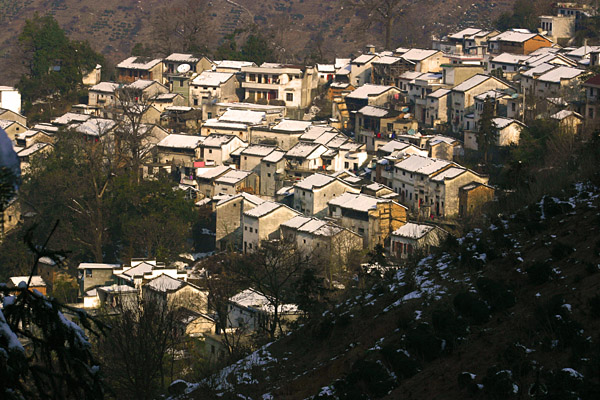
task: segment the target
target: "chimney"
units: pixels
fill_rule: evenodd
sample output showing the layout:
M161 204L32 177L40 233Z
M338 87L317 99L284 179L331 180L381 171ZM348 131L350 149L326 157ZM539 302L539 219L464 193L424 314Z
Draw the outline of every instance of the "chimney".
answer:
M375 52L375 46L371 44L367 45L366 46L366 53L369 54L374 54Z

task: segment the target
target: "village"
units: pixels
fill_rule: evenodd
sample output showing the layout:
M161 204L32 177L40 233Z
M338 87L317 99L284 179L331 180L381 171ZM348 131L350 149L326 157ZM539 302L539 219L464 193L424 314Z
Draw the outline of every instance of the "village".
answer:
M572 3L557 3L556 14L539 16L539 30L511 29L503 32L471 27L433 39L429 49L401 47L384 51L369 45L356 58L336 58L332 64L298 65L210 59L201 55L174 53L164 58L129 57L116 65L117 81L101 81L101 65L88 72L83 81L88 90L87 104L72 104L70 111L53 120L30 125L21 112L21 99L18 89L0 85L0 126L12 141L25 177L32 159L50 154L65 130L77 134L86 146L116 143L125 123L139 143L139 174L144 181L167 175L172 179L174 190L182 191L197 211L211 216L205 230L206 254L189 256L188 264L135 257L117 264L86 262L77 265L79 293L75 305L89 311L136 307L140 298L186 308L181 320L183 334L205 343L204 356L220 358L230 351L222 335L239 331L248 336L267 327L276 313L280 330L303 314L297 304L283 302L251 286L228 298L226 322L219 318L211 304L206 272L200 268L202 258L229 252L247 255L281 242L292 244L296 252L312 257L318 253L332 270L319 272L329 288L344 287L341 276L357 253L382 253L396 269L415 254L426 255L462 223L478 217L496 199L499 188L485 166L501 162L502 151L519 145L522 130L534 119L549 120L574 139L596 126L600 116L600 46L568 46L582 20L595 15L597 10ZM0 241L32 214L18 196L2 212ZM51 295L56 261L44 256L30 287ZM12 277L9 284L16 287L28 277Z

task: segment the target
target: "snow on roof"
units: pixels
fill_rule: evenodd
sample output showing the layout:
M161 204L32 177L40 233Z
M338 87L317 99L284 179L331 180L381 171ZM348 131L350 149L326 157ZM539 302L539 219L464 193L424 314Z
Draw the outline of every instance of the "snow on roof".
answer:
M131 83L126 86L128 89L143 90L155 84L159 84L160 85L157 81L151 80L139 79Z
M83 122L91 118L91 116L87 114L81 114L69 112L68 112L57 118L52 121L53 124L64 125L70 124L72 122Z
M334 73L335 71L335 66L332 64L317 64L317 70L318 72L327 73Z
M373 54L364 54L359 56L350 62L353 64L365 64L372 60L377 56Z
M336 178L331 176L319 173L315 173L305 178L294 185L296 187L306 190L312 190L316 189L321 188L336 180Z
M103 92L108 93L113 93L119 86L119 84L114 82L101 82L88 89L91 91Z
M225 204L234 199L242 198L243 200L248 201L256 205L259 205L266 201L264 200L259 197L245 192L242 192L235 195L231 195L222 199L217 202L217 206L221 206L221 205Z
M464 81L458 85L453 88L452 87L452 91L458 91L462 92L467 91L490 79L494 79L490 76L481 74L478 74Z
M77 269L81 270L86 269L117 269L121 268L121 265L117 264L96 263L80 263L77 268Z
M176 291L187 285L182 281L165 274L162 274L157 277L149 281L145 286L156 291L161 292L169 292Z
M375 61L374 60L374 64L383 64L390 65L402 59L401 57L389 56L384 56Z
M126 268L122 275L124 275L128 277L143 276L145 274L150 272L154 269L155 265L150 264L146 262L142 262L131 268L124 267Z
M379 85L370 84L366 84L356 89L347 95L347 97L351 98L366 99L370 96L377 96L382 94L389 90L394 88L393 86Z
M303 215L298 215L296 216L295 216L289 220L281 224L281 226L283 226L294 229L298 229L299 228L306 223L311 220L311 218Z
M282 119L279 123L272 127L272 130L280 131L293 132L304 132L312 125L311 121L292 120L286 119Z
M340 134L328 142L326 144L329 149L336 149L340 148L346 143L350 140L349 139L348 137L342 134Z
M424 75L424 73L415 71L406 71L399 76L399 79L411 81L416 79L423 75Z
M230 69L234 69L240 71L242 67L248 67L255 66L254 62L248 61L244 61L226 60L222 60L220 61L215 61L215 63L216 67L221 68Z
M240 123L252 125L256 125L262 123L265 119L266 114L267 113L263 112L248 110L228 109L217 119L221 122L227 122Z
M427 141L430 145L434 145L439 143L443 143L452 144L459 142L454 138L448 137L449 136L438 135L435 135Z
M226 144L238 137L234 135L221 134L217 134L213 133L206 137L205 137L202 143L203 147L211 147L216 148L221 147Z
M32 129L30 129L26 131L21 133L16 134L16 138L19 139L25 139L34 136L39 133L46 134L47 136L47 133L40 130Z
M155 66L163 60L159 59L148 59L150 58L132 56L124 60L117 65L117 68L121 68L142 70L146 70L150 69Z
M368 105L363 107L357 112L366 116L378 118L384 117L390 113L390 110L381 107L371 106Z
M539 76L538 80L541 81L555 83L560 83L562 79L567 79L567 80L575 78L580 75L586 71L580 69L564 66L560 66Z
M234 185L249 176L253 171L233 170L233 169L218 177L214 182L221 184Z
M315 140L326 132L330 131L333 129L331 126L325 125L313 125L309 126L305 133L300 136L300 140L313 141Z
M460 175L465 172L466 172L466 169L458 167L451 167L437 174L433 177L432 176L432 181L437 181L442 182L446 179L452 179Z
M441 88L433 92L426 96L429 97L436 98L440 98L446 95L452 91L449 89L445 89Z
M558 120L562 120L572 115L578 118L583 118L580 114L573 111L567 110L562 110L550 116L550 118Z
M251 217L258 218L265 216L270 213L281 207L287 207L280 203L270 201L266 201L253 209L244 212L244 215Z
M275 150L270 153L262 159L263 162L274 163L276 163L282 160L285 154L285 152L280 150Z
M187 112L192 110L194 108L187 106L168 106L170 107L166 107L165 110L170 111L180 111Z
M529 40L538 35L539 34L533 33L529 33L521 32L513 30L509 30L501 33L497 35L490 39L490 41L520 42L519 43Z
M208 137L197 136L193 135L175 134L169 134L157 144L161 147L174 148L181 148L194 149L198 147L201 143L208 139Z
M307 158L317 151L320 155L328 149L324 146L316 143L306 142L299 142L286 153L286 157L292 157Z
M421 61L439 52L438 50L416 49L412 49L401 55L401 57L404 59L415 62L416 61Z
M18 156L21 157L25 157L29 156L42 149L48 146L52 146L48 143L35 143L30 146L18 152Z
M294 188L289 186L285 187L283 187L276 192L277 195L288 196L288 195L292 195L294 192Z
M269 298L263 294L251 288L243 291L230 298L229 301L242 307L270 313L274 311L274 308L269 301ZM278 312L283 313L294 313L298 312L298 307L293 304L284 304L278 306Z
M389 200L385 200L376 198L375 197L360 193L356 194L348 192L346 192L341 195L329 201L328 204L341 207L342 208L350 209L361 212L367 212L372 209L376 208L378 203L389 202Z
M600 51L600 46L582 46L566 53L565 55L569 57L571 57L578 58L583 57L592 52L595 52Z
M186 63L197 63L200 59L201 58L196 57L192 54L176 53L172 53L163 61L168 61Z
M222 165L220 166L204 168L197 168L196 177L203 179L211 180L223 174L232 168L228 166Z
M493 122L498 129L502 129L508 126L513 123L522 124L521 122L514 119L507 118L501 117L497 117L492 119Z
M447 38L460 40L465 38L467 36L471 36L476 34L482 31L481 29L475 28L467 28L455 33L448 36L449 37Z
M518 64L530 58L530 56L526 55L522 55L507 53L503 53L491 59L492 64L493 63L516 64Z
M235 76L231 73L219 72L208 71L204 71L194 78L191 83L192 85L201 86L205 86L216 87L226 82Z
M396 140L391 140L379 148L382 152L390 153L397 150L402 150L406 148L412 146L408 143Z
M345 66L351 62L351 59L349 58L336 58L335 60L335 64L334 64L336 69L340 68Z
M398 161L395 165L395 167L406 171L423 174L429 175L434 173L446 167L452 163L448 161L432 158L427 157L414 154L416 155L410 155L402 160Z
M181 96L181 94L175 93L162 93L157 95L151 100L156 101L166 101L173 100L175 97L180 96Z
M432 231L435 227L430 225L420 224L408 222L404 225L393 232L392 233L393 236L397 236L414 239L419 239L424 236L428 233Z
M112 292L115 293L131 293L138 292L137 288L126 285L118 285L114 284L116 285L110 285L99 287L96 288L96 294L97 292L98 291L102 291L108 293ZM90 292L86 292L86 295L91 296L89 295L93 296Z
M0 119L0 128L5 129L11 125L18 122L16 122L16 121Z
M541 75L548 71L558 67L556 65L547 63L542 63L526 71L521 73L521 75L526 77L531 78L537 75Z
M103 135L112 129L116 126L116 122L112 120L108 119L100 118L90 118L76 127L75 130L80 133L90 136L99 136Z
M474 97L475 99L480 100L485 100L489 98L492 99L497 99L502 97L506 95L507 94L499 90L493 89L492 89L475 96Z
M315 139L313 143L324 144L322 145L327 145L330 141L339 136L343 136L343 135L335 131L329 131L324 133L316 139Z
M17 276L13 277L9 277L9 284L13 285L15 287L19 287L19 285L22 281L26 285L29 280L29 276ZM31 279L30 287L35 287L46 286L46 284L42 277L38 275L33 275Z
M210 128L230 130L247 130L249 125L242 123L235 123L223 121L220 121L216 119L209 119L201 126L205 127Z
M245 148L241 153L241 154L245 155L265 157L277 149L277 146L273 145L253 144Z

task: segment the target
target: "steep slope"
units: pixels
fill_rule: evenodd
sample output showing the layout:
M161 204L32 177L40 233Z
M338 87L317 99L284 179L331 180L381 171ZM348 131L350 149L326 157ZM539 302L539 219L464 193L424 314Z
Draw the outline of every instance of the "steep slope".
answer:
M486 229L475 229L459 240L451 241L437 254L423 259L412 267L398 271L393 279L377 283L368 290L359 291L338 307L286 337L263 348L206 381L188 386L184 398L210 398L218 394L221 398L272 399L365 399L369 398L404 399L462 399L466 398L505 399L530 397L553 399L591 399L600 396L600 188L577 183L558 198L548 197L510 216L498 215Z
M326 60L332 61L335 56L343 57L361 51L368 42L382 44L381 26L375 26L366 33L360 29L361 19L343 7L343 1L289 0L212 0L209 11L215 33L208 47L214 49L223 36L231 33L236 29L255 23L261 32L269 34L280 61L303 61L307 54L320 52ZM26 20L36 14L52 14L72 38L89 41L96 50L102 52L111 62L116 62L129 55L132 47L137 43L146 43L152 48L152 10L167 3L160 0L106 0L101 2L86 0L0 0L0 76L0 83L11 84L17 80L22 71L17 39ZM515 0L486 1L473 3L469 0L405 0L404 13L394 28L394 43L398 46L414 45L429 46L431 35L446 33L468 24L487 26L502 12L510 9ZM167 4L176 4L194 0L180 0Z

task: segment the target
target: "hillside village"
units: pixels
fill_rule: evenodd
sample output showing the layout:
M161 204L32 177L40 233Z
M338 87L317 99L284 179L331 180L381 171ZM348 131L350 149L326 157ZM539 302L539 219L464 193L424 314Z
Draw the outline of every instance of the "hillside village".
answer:
M44 160L67 131L79 137L84 146L111 146L124 140L123 131L136 142L136 174L149 181L167 176L199 214L209 216L203 229L204 251L175 260L150 259L141 254L117 263L105 263L90 259L75 266L79 291L74 305L92 313L138 306L139 299L149 299L186 310L180 320L184 336L205 343L202 358L217 360L232 352L226 336L239 333L247 339L263 329L278 337L305 313L301 305L279 299L255 286L242 287L227 299L226 319L221 318L214 307L209 264L231 252L243 257L265 251L285 252L288 245L307 257L321 257L329 269L316 272L329 290L342 289L354 275L350 267L360 254L386 258L387 267L364 259L363 268L401 268L417 255L424 256L481 215L504 193L493 165L502 164L507 151L520 143L522 131L534 120L548 120L575 140L596 128L600 117L600 46L567 46L583 19L597 16L595 9L573 3L556 3L555 14L539 16L539 30L513 29L502 31L469 27L433 40L430 48L379 49L369 45L357 58L337 58L331 64L289 65L268 62L258 65L250 61L212 60L203 55L175 53L156 59L132 56L116 64L116 81L101 81L102 64L86 74L87 103L73 104L67 113L49 121L30 124L22 112L19 90L0 85L0 126L12 141L25 178L34 159ZM0 241L35 213L19 195L2 211ZM51 295L57 260L42 256L33 287ZM28 277L13 277L13 288Z

